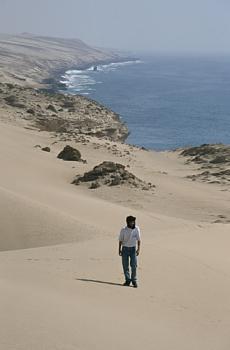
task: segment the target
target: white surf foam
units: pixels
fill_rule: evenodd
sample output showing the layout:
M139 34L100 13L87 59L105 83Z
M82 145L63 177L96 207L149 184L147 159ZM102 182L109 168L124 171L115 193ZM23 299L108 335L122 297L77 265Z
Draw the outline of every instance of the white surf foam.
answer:
M124 66L134 64L142 63L142 61L138 60L134 60L136 61L131 61L117 62L113 62L108 64L100 65L96 65L92 66L87 69L89 71L97 72L98 71L103 71L114 70L121 66ZM97 68L95 71L95 67Z
M79 92L83 94L89 94L89 91L93 91L92 86L103 82L99 81L96 81L96 74L99 72L109 73L108 72L117 70L120 67L128 65L142 63L139 59L134 61L114 62L108 64L100 65L94 65L84 70L67 70L63 76L60 78L63 78L60 82L66 85L66 87L77 92Z

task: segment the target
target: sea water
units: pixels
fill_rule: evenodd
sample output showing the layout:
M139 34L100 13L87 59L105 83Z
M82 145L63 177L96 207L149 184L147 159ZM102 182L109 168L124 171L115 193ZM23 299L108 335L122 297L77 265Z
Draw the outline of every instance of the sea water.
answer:
M90 67L84 70L69 70L62 77L62 81L66 84L68 94L82 94L103 104L119 114L122 120L127 124L130 134L126 142L156 150L165 150L188 146L194 146L206 143L230 143L230 57L207 56L147 55L137 60Z

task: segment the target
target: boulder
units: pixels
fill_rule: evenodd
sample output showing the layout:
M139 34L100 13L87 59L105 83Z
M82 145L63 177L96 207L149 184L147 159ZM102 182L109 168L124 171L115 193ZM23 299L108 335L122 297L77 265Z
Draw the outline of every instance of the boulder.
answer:
M34 115L35 115L35 110L33 108L29 108L28 110L27 108L27 113Z
M80 161L81 159L81 153L76 149L68 145L66 146L65 146L63 150L58 154L57 158L62 159L66 161Z
M50 147L44 147L40 149L43 151L50 152Z

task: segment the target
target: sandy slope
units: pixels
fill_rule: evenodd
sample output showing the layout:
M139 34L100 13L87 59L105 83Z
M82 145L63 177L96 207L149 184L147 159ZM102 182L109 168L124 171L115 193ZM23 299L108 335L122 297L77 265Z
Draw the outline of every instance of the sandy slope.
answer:
M227 187L190 181L183 176L196 172L195 165L186 165L176 152L148 152L120 144L114 152L107 148L116 144L92 139L86 144L72 144L79 148L87 164L67 162L57 159L56 155L66 143L60 142L53 144L54 140L48 133L29 130L0 121L0 248L0 286L1 290L0 307L0 350L25 350L56 349L61 350L84 349L119 349L196 350L227 350L230 346L229 328L230 324L229 224L213 224L218 215L229 216L229 191ZM155 193L125 188L100 188L92 192L84 186L71 185L74 176L91 168L103 160L111 160L130 165L130 171L141 178L156 185ZM139 279L140 287L136 289L119 286L123 281L120 258L117 254L117 235L126 215L131 213L137 216L139 225L142 231L143 245L139 261ZM51 152L47 153L35 148L36 144L51 146Z

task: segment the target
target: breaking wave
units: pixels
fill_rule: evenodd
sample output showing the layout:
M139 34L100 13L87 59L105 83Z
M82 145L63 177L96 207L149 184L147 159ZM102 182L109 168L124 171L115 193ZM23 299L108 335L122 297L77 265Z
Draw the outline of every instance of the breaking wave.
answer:
M88 94L96 88L96 84L101 84L100 77L99 73L103 74L108 72L115 71L123 66L141 63L140 59L133 61L117 62L106 64L98 65L94 65L86 69L82 70L67 70L61 78L60 82L65 85L69 92L69 93Z

